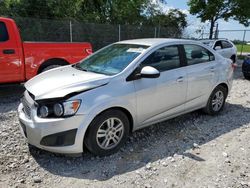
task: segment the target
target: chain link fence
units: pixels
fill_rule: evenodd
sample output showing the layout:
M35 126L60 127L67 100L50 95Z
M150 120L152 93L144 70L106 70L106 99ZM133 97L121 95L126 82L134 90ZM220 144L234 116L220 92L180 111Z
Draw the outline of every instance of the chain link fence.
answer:
M113 25L107 24L85 23L73 20L58 20L40 19L30 18L16 17L13 18L16 22L20 29L21 34L23 41L33 41L56 42L89 42L93 45L93 49L96 50L107 45L117 41L130 39L141 38L165 38L170 37L179 38L183 35L179 29L170 27L156 27L141 25Z

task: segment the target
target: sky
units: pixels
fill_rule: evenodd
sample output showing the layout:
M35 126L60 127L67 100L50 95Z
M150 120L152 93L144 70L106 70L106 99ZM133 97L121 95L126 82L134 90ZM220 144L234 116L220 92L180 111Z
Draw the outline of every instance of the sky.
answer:
M162 5L162 8L166 10L168 10L170 8L176 8L180 9L185 13L187 14L188 26L185 33L189 37L199 37L202 35L195 34L195 31L202 25L199 19L194 16L189 14L189 8L187 4L188 0L166 0L167 4ZM219 20L218 22L219 26L219 30L241 30L248 29L250 30L250 27L245 27L241 24L239 24L239 22L232 20L230 20L227 22L223 20ZM240 32L220 32L219 35L220 38L227 38L231 40L233 40L237 39L242 40L244 32L242 31ZM249 41L250 41L250 31L247 32L246 33L246 40ZM207 28L205 32L208 32L209 27L208 29L209 24L203 24Z

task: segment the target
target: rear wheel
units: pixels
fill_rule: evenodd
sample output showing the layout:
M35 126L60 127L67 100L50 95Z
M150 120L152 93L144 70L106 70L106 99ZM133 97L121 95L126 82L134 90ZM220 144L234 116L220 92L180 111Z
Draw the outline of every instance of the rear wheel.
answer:
M126 115L122 112L118 110L108 110L99 115L93 120L88 129L84 142L88 150L92 153L99 156L103 156L112 154L118 151L122 145L123 145L127 138L129 134L129 121Z
M55 68L62 66L68 65L70 63L65 60L61 59L51 59L49 60L45 61L47 62L42 63L38 70L38 74L40 74L41 73L49 70Z
M245 74L243 74L245 79L250 80L250 76Z
M222 86L217 86L214 90L210 96L206 106L204 110L205 112L206 113L210 115L215 115L217 114L223 109L228 92L226 88Z

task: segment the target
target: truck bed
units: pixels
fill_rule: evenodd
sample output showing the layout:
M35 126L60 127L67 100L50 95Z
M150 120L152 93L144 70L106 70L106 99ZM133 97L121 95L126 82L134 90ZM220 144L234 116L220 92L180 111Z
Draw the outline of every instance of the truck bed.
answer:
M26 72L26 78L29 79L37 74L38 69L41 64L48 61L55 60L55 59L63 61L68 64L73 64L83 59L92 53L92 48L91 44L86 42L82 43L77 43L57 42L23 42L23 48L25 60ZM53 57L53 59L50 58Z

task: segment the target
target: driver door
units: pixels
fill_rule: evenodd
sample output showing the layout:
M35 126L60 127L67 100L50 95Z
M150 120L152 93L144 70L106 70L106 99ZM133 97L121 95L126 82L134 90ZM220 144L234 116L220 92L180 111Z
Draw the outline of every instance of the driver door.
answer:
M186 67L183 67L181 61L180 54L181 48L177 45L173 46L166 46L158 49L146 58L140 65L139 70L145 66L151 66L155 68L160 72L160 76L157 78L142 78L134 81L135 89L136 93L137 107L137 114L138 122L141 126L145 126L154 122L159 121L184 111L184 104L186 100L187 84L187 78Z
M0 21L0 83L16 82L21 81L22 77L21 72L21 59L19 54L19 50L17 45L17 41L15 37L14 38L15 34L13 31L9 31L8 28L11 28L11 24L7 22Z

